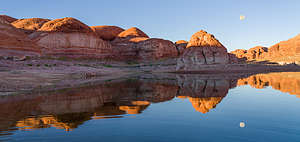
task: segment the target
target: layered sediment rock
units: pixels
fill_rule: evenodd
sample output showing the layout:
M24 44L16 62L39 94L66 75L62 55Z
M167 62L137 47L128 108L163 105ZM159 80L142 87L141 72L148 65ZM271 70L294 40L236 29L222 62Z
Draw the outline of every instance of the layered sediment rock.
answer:
M121 32L115 40L111 42L114 47L115 50L117 55L119 55L119 58L124 60L143 60L145 61L150 60L154 60L166 58L171 58L176 57L178 56L178 52L174 43L168 40L161 39L155 38L149 38L144 32L137 28L134 27Z
M176 41L175 44L177 49L180 55L181 54L182 54L186 48L188 43L187 41L183 40L178 40L180 41Z
M41 28L46 22L50 21L49 19L35 18L30 18L28 19L20 19L15 21L11 23L14 27L25 30L26 33L29 34L30 34L35 31Z
M184 51L184 52L178 60L177 65L177 70L181 70L185 71L194 70L201 68L201 65L222 64L228 64L229 62L229 57L226 48L212 35L202 30L193 35L187 45L187 47Z
M112 41L113 40L122 32L125 30L121 28L116 26L93 26L91 27L94 32L96 33L98 37L104 40Z
M41 48L32 42L23 31L18 29L14 27L9 23L7 21L3 20L0 19L0 50L1 48L0 56L17 56L19 57L29 55L27 56L32 56L39 55L40 51L41 53Z
M30 35L29 37L40 46L45 47L44 54L49 55L63 56L74 57L97 58L110 58L113 54L112 46L107 42L97 37L97 36L90 27L84 24L78 20L73 18L61 18L63 19L58 19L47 22L36 32Z

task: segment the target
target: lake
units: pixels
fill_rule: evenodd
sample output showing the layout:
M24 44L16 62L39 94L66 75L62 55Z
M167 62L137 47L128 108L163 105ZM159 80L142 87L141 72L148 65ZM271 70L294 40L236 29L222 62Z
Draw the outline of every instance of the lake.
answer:
M34 92L0 96L0 141L56 141L79 141L141 141L145 142L149 141L163 142L170 141L174 142L191 141L244 141L300 141L300 73L294 72L281 72L279 73L255 74L234 74L230 75L222 74L208 75L165 74L161 75L145 74L93 83L81 87L49 91L34 91Z

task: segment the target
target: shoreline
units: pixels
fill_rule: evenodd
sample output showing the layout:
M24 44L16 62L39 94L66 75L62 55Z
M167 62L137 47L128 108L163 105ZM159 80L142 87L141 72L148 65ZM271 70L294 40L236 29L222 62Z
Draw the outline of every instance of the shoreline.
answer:
M256 74L276 72L300 72L300 66L294 65L276 65L254 64L238 64L216 65L203 65L203 69L190 71L175 71L176 67L174 64L174 60L167 60L155 62L129 64L128 62L116 62L83 60L61 61L63 60L45 59L35 58L33 59L27 59L23 61L17 61L0 59L0 77L2 78L0 82L0 95L9 95L42 90L47 91L69 88L73 88L97 84L97 82L105 82L142 75L149 76L159 76L163 75L166 79L169 76L178 76L191 74L201 76L206 76L210 77L214 76L245 77Z

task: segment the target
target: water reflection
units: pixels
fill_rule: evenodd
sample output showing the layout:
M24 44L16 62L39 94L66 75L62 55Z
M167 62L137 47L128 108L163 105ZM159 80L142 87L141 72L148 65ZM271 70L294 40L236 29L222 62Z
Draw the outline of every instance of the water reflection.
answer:
M260 74L251 76L247 75L230 75L164 75L160 76L146 75L142 75L137 77L100 83L96 85L71 89L62 90L44 93L38 93L10 96L4 96L0 97L0 103L1 107L0 114L0 130L2 135L9 134L15 130L28 130L53 127L69 131L76 128L85 122L92 119L104 119L121 118L129 114L140 114L153 103L158 103L172 100L174 98L188 99L196 111L203 113L207 113L218 105L227 94L229 89L239 86L248 84L256 88L263 88L267 86L271 86L275 89L292 94L300 95L299 85L300 81L300 73L270 73L268 74Z

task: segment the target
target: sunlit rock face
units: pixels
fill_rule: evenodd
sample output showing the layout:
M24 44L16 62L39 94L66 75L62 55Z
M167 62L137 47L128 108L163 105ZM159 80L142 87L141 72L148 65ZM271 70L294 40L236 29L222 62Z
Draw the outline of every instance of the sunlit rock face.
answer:
M300 35L297 35L297 36L286 41L279 42L279 43L274 45L269 48L268 57L266 58L268 58L275 61L285 63L290 63L294 62L298 63L300 60L299 56L300 54Z
M120 33L115 40L111 42L114 48L115 54L122 60L140 60L145 61L161 59L168 58L173 58L178 56L178 52L174 43L168 40L161 39L155 38L149 38L144 32L137 28L133 27L133 28L128 29Z
M238 86L245 85L249 85L255 88L260 89L270 86L274 89L294 95L297 95L297 97L300 97L300 73L290 72L285 72L281 73L277 73L261 74L254 75L247 78L239 79L237 84Z
M183 40L179 40L175 42L176 47L180 55L181 54L182 54L186 48L188 43L188 41Z
M40 55L41 49L40 47L33 43L31 39L29 39L25 33L23 31L16 28L11 25L11 24L4 20L0 19L0 47L1 53L0 51L0 56L27 56L25 55L32 56L36 56Z
M235 55L236 55L236 57L240 58L244 58L248 60L262 60L266 57L268 53L268 49L267 47L257 46L255 47L248 49L250 50L238 49L237 50L230 52Z
M149 36L143 32L143 31L136 27L131 27L133 28L130 28L120 33L119 33L117 37L119 38L128 39L128 38L141 37L149 38Z
M104 25L106 26L93 26L91 27L93 31L97 34L98 37L104 40L112 41L113 40L122 32L125 30L121 28L116 26L108 26Z
M222 101L223 97L211 97L207 98L189 98L189 100L195 109L197 111L202 113L206 113L210 111L211 109L215 108L217 104L218 104Z
M47 22L51 20L47 19L39 18L30 18L28 19L20 19L15 21L11 23L14 27L21 29L22 29L26 32L24 33L30 34L39 29Z
M177 70L181 70L185 71L190 70L195 70L201 68L201 65L222 64L228 64L229 62L229 57L226 48L212 35L202 30L193 35L188 43L186 48L183 53L178 60L177 65Z
M112 56L113 54L112 46L107 42L97 37L97 36L90 27L84 24L78 20L73 18L63 18L54 20L44 23L42 27L37 31L39 32L32 33L29 37L40 46L44 47L46 49L42 52L46 55L65 56L74 57L97 58L107 58Z
M268 48L260 46L254 47L248 50L239 49L232 52L231 53L236 55L236 57L241 58L245 58L248 60L268 61L269 62L276 62L280 64L287 64L294 63L299 64L300 62L299 53L300 55L300 35L298 35L286 41L282 41Z
M18 20L18 19L5 15L0 15L0 20L3 20L9 23L11 23L17 20Z

